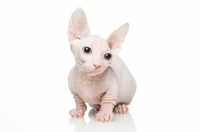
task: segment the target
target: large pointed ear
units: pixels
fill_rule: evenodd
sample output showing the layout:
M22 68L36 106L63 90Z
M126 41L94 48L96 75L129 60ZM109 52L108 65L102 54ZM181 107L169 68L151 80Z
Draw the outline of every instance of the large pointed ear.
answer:
M121 45L125 39L126 36L128 32L129 26L129 24L127 23L123 25L116 30L107 38L107 42L109 46L110 49L112 50L113 54L117 54L121 49Z
M72 14L70 20L69 19L68 33L69 41L73 41L75 39L81 39L81 37L85 37L89 35L90 35L90 30L88 25L87 20L85 13L82 8L77 8Z

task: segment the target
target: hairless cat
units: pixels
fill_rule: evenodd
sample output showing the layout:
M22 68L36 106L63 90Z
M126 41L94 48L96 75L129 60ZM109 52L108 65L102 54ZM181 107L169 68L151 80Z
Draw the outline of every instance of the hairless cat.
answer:
M136 90L136 84L135 80L124 63L117 54L121 49L121 45L125 39L127 33L129 28L129 24L127 23L123 25L116 30L106 39L96 35L91 35L87 20L85 13L81 8L77 8L72 14L69 21L68 34L69 39L70 47L75 59L75 66L71 70L69 74L68 81L69 88L75 100L76 108L71 110L69 113L72 117L83 117L85 112L87 108L85 103L89 103L93 107L99 111L96 115L96 119L99 121L105 122L113 120L114 117L113 112L120 114L124 114L128 113L128 106L132 100Z

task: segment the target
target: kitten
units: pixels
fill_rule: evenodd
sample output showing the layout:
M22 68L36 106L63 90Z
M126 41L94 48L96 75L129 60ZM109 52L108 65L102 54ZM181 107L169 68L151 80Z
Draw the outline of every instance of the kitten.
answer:
M92 106L99 110L96 115L97 121L110 121L114 119L113 109L115 113L123 114L128 113L128 106L132 100L136 90L136 84L135 80L124 63L117 54L121 49L121 45L124 40L129 28L129 24L127 23L123 25L112 33L107 39L104 39L99 36L93 35L90 34L90 30L87 21L86 16L84 12L81 8L77 8L73 13L71 17L69 22L68 33L69 41L71 50L74 56L76 64L72 69L69 74L68 82L69 88L75 100L76 108L70 111L69 114L73 117L83 117L84 113L87 108L85 103L88 103Z

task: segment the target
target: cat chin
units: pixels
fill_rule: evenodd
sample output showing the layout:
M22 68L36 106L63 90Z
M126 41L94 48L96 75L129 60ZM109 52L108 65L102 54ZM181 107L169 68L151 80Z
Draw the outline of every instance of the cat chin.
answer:
M93 71L95 72L87 72L87 75L90 76L97 76L103 73L104 72L97 72Z
M100 74L95 72L94 72L90 72L86 74L89 76L96 76Z

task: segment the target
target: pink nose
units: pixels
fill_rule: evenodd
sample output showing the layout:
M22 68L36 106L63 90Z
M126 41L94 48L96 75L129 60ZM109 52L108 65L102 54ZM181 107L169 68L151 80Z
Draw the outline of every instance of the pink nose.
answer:
M95 68L96 69L100 68L100 65L94 64L93 64Z

